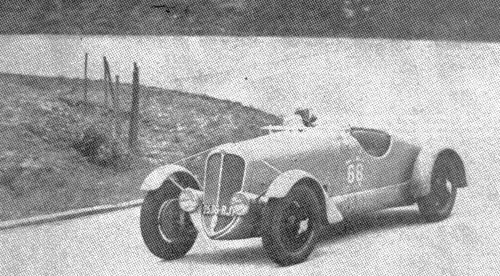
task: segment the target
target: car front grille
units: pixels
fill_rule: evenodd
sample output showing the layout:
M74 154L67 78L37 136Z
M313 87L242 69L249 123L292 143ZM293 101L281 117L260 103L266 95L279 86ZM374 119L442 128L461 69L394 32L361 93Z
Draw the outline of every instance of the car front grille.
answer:
M239 156L232 154L215 153L210 156L207 162L206 169L203 204L205 206L215 206L229 210L230 200L234 193L240 191L242 187L245 167L245 161ZM203 214L203 221L205 229L209 231L208 235L214 235L221 231L229 225L235 217L230 216L207 214Z

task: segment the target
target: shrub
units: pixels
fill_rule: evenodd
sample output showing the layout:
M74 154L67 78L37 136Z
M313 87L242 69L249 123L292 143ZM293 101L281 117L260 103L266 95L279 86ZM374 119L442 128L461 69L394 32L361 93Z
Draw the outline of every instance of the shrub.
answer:
M102 131L98 130L94 125L84 130L82 138L74 143L73 143L72 147L78 151L82 156L86 157L89 162L104 167L111 167L116 170L121 170L129 168L129 162L130 154L120 145L119 141L112 139Z

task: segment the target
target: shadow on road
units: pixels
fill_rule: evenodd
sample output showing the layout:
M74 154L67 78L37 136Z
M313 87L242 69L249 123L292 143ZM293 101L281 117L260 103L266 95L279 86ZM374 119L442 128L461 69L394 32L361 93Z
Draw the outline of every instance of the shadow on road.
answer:
M264 250L262 246L251 246L247 247L227 249L216 251L204 252L200 252L188 254L185 258L178 260L182 262L205 264L235 264L239 265L246 264L253 264L257 265L268 264L272 264L270 260L268 259Z
M325 227L320 234L318 247L323 247L328 246L340 240L347 242L351 239L358 238L369 233L382 232L404 227L411 225L422 224L425 222L416 208L412 207L406 208L390 209L380 212L362 215L358 217L347 220L341 223ZM249 246L233 249L226 249L218 251L200 252L189 254L184 258L177 261L181 262L208 264L235 264L239 265L244 264L275 266L267 256L262 246ZM321 251L317 250L309 259L310 260L322 255Z

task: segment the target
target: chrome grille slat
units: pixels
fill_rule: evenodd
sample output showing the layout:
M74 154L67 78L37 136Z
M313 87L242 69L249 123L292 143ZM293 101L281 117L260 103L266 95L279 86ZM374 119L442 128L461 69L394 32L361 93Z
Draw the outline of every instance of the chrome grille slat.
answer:
M205 193L203 201L203 205L215 205L220 207L225 206L229 208L231 198L235 192L241 191L243 181L245 166L244 160L239 156L232 154L228 154L214 153L208 158L205 179ZM226 216L214 215L203 215L204 226L209 235L213 235L225 229L235 218Z
M203 205L213 205L217 204L217 200L219 187L220 175L222 167L222 155L218 153L210 155L208 160L206 166L204 190ZM205 227L211 231L213 230L212 222L214 219L214 215L203 215L203 220Z
M214 154L209 157L207 162L207 166L206 171L205 180L204 203L209 204L216 204L217 199L218 187L220 172L222 164L222 154Z

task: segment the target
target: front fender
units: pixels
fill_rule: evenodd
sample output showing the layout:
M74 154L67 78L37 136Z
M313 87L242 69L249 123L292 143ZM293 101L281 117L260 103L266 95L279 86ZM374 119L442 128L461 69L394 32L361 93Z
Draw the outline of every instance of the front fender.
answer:
M295 184L301 180L301 179L308 178L312 179L318 183L319 183L315 177L308 173L304 171L300 170L291 170L283 173L278 176L271 184L265 194L266 198L281 198L285 196Z
M330 223L336 223L342 221L343 217L335 203L327 194L317 179L311 174L301 170L291 170L281 174L272 182L264 196L266 199L273 198L280 198L285 197L295 184L303 181L313 189L318 197L322 205L322 215L326 215L326 220Z
M412 192L414 198L422 197L430 193L431 189L431 181L432 171L437 158L446 158L447 162L451 163L451 171L452 182L455 187L460 188L467 186L467 182L464 164L462 159L456 150L444 147L440 148L430 149L423 149L419 154L414 164L412 176L413 185Z
M181 166L172 164L167 164L169 165L162 166L152 171L146 178L143 182L140 189L146 191L156 190L161 187L165 180L170 179L172 183L180 189L188 187L199 189L201 187L198 181L190 171L185 168ZM187 183L182 183L182 182L190 181Z

